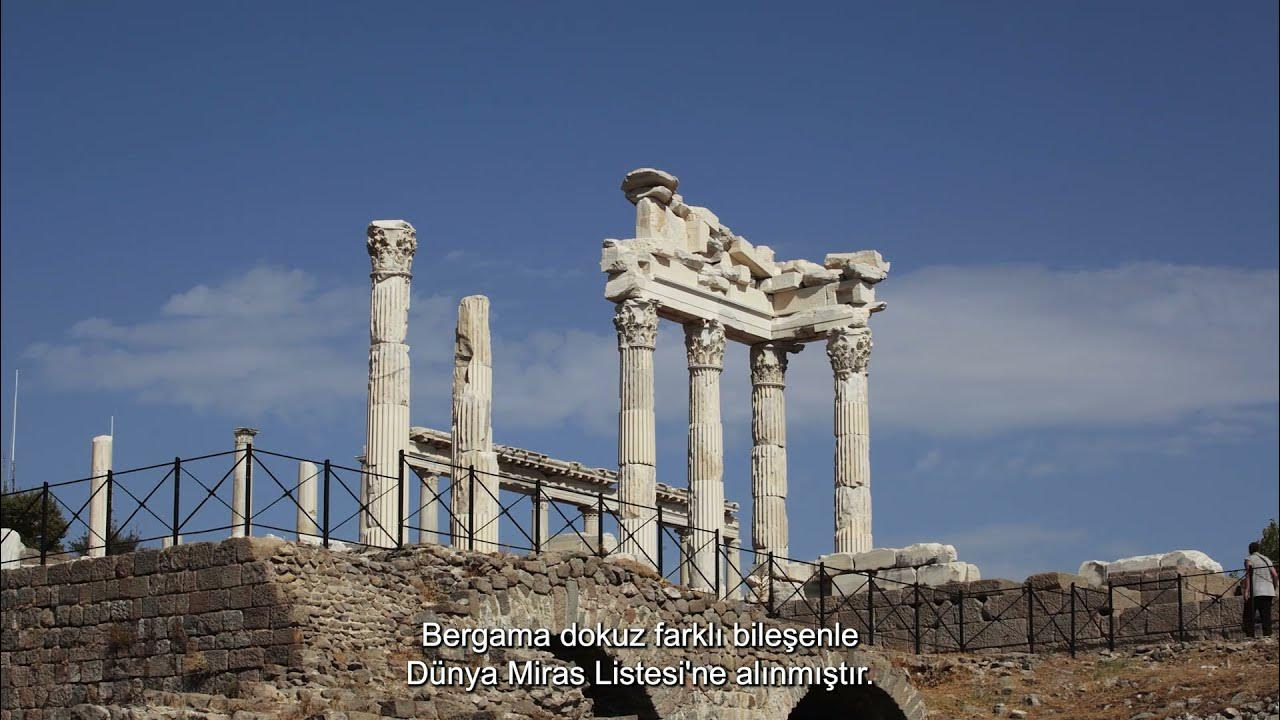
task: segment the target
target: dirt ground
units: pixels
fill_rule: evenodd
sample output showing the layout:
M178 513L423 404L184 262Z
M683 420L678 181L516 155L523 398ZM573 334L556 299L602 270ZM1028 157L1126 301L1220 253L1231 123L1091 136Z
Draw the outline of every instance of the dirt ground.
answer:
M1211 715L1232 707L1241 713L1235 717L1272 716L1280 691L1280 657L1276 637L1254 640L1177 643L1079 653L1075 659L1066 654L991 654L898 656L894 663L910 672L913 684L924 694L932 717L960 719L1000 717L1029 718L1070 718L1074 720L1130 720L1136 716L1156 718Z

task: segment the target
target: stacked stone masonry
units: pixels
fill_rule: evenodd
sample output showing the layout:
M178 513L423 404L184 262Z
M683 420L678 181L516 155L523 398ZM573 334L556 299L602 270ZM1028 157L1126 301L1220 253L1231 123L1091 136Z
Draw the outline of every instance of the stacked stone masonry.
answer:
M440 545L364 552L332 551L313 545L244 537L215 544L189 544L163 550L3 571L3 712L6 719L83 716L99 706L188 705L199 708L212 702L275 716L370 718L377 716L432 718L591 718L594 700L582 688L549 686L479 688L473 695L462 688L405 685L405 663L411 659L473 665L477 657L464 650L423 650L420 623L438 622L451 627L544 627L556 632L571 623L612 627L652 626L660 620L681 626L698 620L726 625L764 620L762 608L672 586L639 562L568 553L535 558L463 551ZM800 651L792 655L747 649L674 649L652 647L605 650L618 662L670 665L684 659L733 667L757 659L771 663L869 665L877 684L868 690L894 710L887 717L923 718L927 714L918 694L884 655L873 650ZM660 718L784 718L810 689L801 687L737 688L650 687L641 699ZM535 649L490 649L486 663L537 658L552 665L570 660Z

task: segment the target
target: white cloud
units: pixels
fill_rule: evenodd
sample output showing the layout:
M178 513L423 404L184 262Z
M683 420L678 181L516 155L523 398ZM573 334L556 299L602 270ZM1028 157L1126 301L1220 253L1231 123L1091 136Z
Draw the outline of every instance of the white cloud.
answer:
M1165 425L1194 418L1204 437L1231 438L1272 420L1277 394L1277 272L1143 264L1069 273L1032 266L932 267L890 278L880 287L890 309L875 318L876 348L872 360L872 417L877 426L941 435L991 435L1019 429ZM338 402L359 402L365 391L367 290L359 286L326 288L302 270L258 268L220 284L198 286L165 300L155 318L132 324L95 317L75 324L61 340L28 348L50 381L67 388L133 392L142 400L224 411L247 409L284 415L330 409ZM495 333L496 386L495 425L501 428L573 426L598 435L612 435L616 421L617 358L612 328L548 329L517 337ZM409 341L414 350L415 422L446 423L454 306L452 297L414 297ZM789 419L797 427L830 422L831 377L822 347L818 343L793 359L788 391ZM660 421L678 421L683 409L684 358L679 332L664 324L656 360ZM746 352L728 357L724 379L726 423L746 423Z

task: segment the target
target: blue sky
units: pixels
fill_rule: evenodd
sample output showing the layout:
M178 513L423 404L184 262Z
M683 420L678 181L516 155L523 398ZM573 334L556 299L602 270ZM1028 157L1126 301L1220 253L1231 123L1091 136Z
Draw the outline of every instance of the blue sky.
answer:
M495 439L600 466L614 465L616 354L597 256L602 238L629 236L633 211L617 188L627 169L654 165L678 174L687 201L712 208L728 226L788 258L876 247L892 262L871 365L875 531L878 546L942 539L991 576L1077 566L1081 560L1198 547L1232 567L1277 505L1277 13L1275 3L851 4L711 4L649 11L597 4L219 4L12 2L3 4L3 391L7 406L15 367L22 370L17 472L22 486L87 474L90 438L117 418L117 468L229 447L235 424L261 426L259 446L311 456L354 457L363 442L368 266L362 231L371 218L408 218L419 230L413 305L414 423L447 428L452 319L458 297L479 292L492 297L496 364ZM792 550L808 558L830 549L831 374L817 345L795 358L790 375ZM663 327L659 352L659 479L684 484L684 373L677 327ZM724 372L727 495L749 505L749 388L744 347L735 349Z

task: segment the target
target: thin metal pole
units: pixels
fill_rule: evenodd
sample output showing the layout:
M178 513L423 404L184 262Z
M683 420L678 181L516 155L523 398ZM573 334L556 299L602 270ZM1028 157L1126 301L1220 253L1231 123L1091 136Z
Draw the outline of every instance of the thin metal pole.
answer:
M403 449L400 449L398 455L397 489L398 501L398 512L396 545L399 549L403 547L406 533L405 496L405 453Z
M1112 582L1108 579L1108 649L1113 652L1115 648L1115 620L1114 587Z
M914 650L916 654L921 654L920 608L921 603L920 598L920 587L918 581L914 585Z
M174 457L174 480L173 503L173 525L171 538L173 546L177 546L179 542L180 522L181 524L180 513L181 462L180 457Z
M104 540L104 552L107 552L111 544L112 528L112 517L113 491L114 481L113 470L108 469L106 475L106 537Z
M252 534L252 518L253 514L252 491L253 486L252 482L253 456L253 446L251 442L246 444L246 453L245 457L246 465L243 525L243 535L249 538Z
M1186 638L1184 618L1183 593L1183 585L1181 572L1177 576L1177 592L1178 614L1178 634L1180 642L1185 642Z
M714 544L713 550L714 572L714 585L716 596L720 596L721 573L720 538L720 530L718 527L714 532L713 540Z
M875 632L875 620L874 605L875 577L872 575L868 575L867 594L867 620L868 644L874 644Z
M475 483L476 479L473 465L469 467L468 477L469 479L468 504L468 549L474 552L475 546L475 531L474 527L475 513Z
M960 589L959 594L958 610L959 628L959 648L960 652L965 652L965 619L964 615L965 603L965 598L964 591Z
M322 520L323 524L323 546L327 549L330 545L330 489L331 463L329 459L325 459L323 466L323 480L322 484L323 504L323 516Z
M1070 586L1070 630L1069 645L1071 657L1075 657L1076 651L1076 585L1073 581Z
M541 553L542 538L543 529L542 524L542 499L541 476L535 476L535 488L533 505L534 545L534 551L535 555Z
M47 550L49 545L48 528L48 512L49 484L47 481L43 483L41 499L41 532L40 563L43 567L47 561Z
M774 577L774 554L771 550L768 555L768 561L766 581L768 585L767 610L769 615L773 616L776 609L774 603L775 599L773 590L774 586L773 575Z
M604 546L603 539L604 511L603 513L603 494L598 492L597 494L596 547L596 551L597 555L603 557L606 553Z
M825 627L826 621L825 609L827 590L827 581L825 567L825 562L819 562L819 584L818 582L819 595L818 628Z
M1029 653L1035 653L1033 612L1034 610L1034 587L1028 583L1025 587L1027 592L1027 638Z
M660 576L665 577L663 573L663 548L664 542L663 523L663 510L661 505L657 503L656 512L657 534L657 546L656 550L657 556L657 565Z

